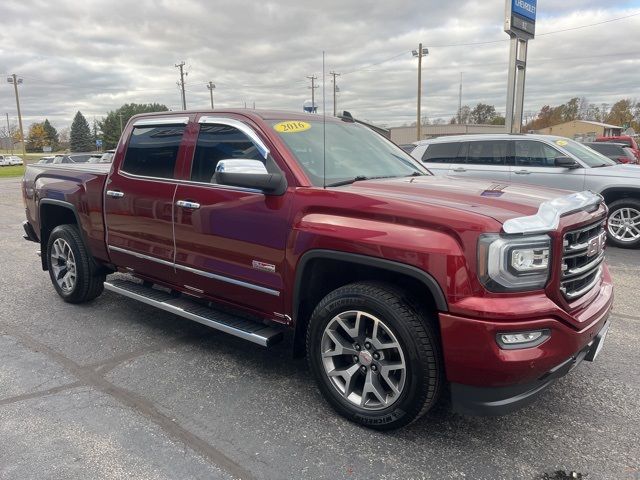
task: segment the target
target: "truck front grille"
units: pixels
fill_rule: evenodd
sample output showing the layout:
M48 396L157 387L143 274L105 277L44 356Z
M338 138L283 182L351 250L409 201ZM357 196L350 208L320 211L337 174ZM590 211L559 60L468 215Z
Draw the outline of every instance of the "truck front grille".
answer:
M573 301L583 296L598 284L602 275L602 265L605 256L604 249L606 238L603 220L586 227L566 233L563 239L563 253L560 289L567 301Z

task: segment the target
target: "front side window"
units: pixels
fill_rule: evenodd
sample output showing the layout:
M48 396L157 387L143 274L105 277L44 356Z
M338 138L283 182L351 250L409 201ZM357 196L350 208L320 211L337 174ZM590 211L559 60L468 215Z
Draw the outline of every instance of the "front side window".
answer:
M575 157L576 157L590 167L603 167L617 164L605 156L573 140L560 138L555 140L553 144L557 145L568 152Z
M214 183L213 178L219 160L234 159L250 159L264 161L264 159L256 147L248 137L235 127L219 124L205 124L201 125L193 160L190 180L207 183Z
M455 163L460 147L460 143L456 142L452 143L435 143L428 146L422 158L422 162L439 163Z
M564 155L557 150L541 142L521 140L515 142L515 165L518 166L545 167L555 167L555 158Z
M506 141L473 141L468 143L468 149L465 163L469 164L502 166L506 164L507 150L508 145Z
M173 178L179 147L184 132L185 126L140 126L133 129L125 157L121 168L123 172L141 176L161 178Z
M396 145L370 129L357 123L340 121L327 121L324 129L322 121L307 119L303 122L272 121L271 125L287 146L313 185L318 186L337 184L355 179L367 179L429 175L428 171L418 162Z

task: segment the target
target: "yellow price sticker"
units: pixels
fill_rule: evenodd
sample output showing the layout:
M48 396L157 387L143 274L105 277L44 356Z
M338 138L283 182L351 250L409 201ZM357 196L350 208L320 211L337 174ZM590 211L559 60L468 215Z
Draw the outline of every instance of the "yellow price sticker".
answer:
M295 133L304 131L308 130L312 127L309 123L301 121L285 121L277 123L273 126L275 130L280 133Z
M563 147L569 144L568 143L566 140L557 140L556 143L559 146Z

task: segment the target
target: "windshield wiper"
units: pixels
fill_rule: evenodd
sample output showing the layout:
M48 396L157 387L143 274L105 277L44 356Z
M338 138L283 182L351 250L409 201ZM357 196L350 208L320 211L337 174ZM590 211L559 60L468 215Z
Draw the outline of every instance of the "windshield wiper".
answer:
M357 181L359 181L368 180L369 178L365 176L360 175L350 179L337 182L326 185L328 187L334 187L346 185L351 184Z

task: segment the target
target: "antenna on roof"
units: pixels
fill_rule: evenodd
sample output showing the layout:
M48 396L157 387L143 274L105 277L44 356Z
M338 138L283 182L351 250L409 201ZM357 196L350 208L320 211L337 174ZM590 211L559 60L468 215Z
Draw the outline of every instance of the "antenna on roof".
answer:
M323 188L327 189L326 188L326 116L325 93L325 51L322 52L322 93L323 115Z

